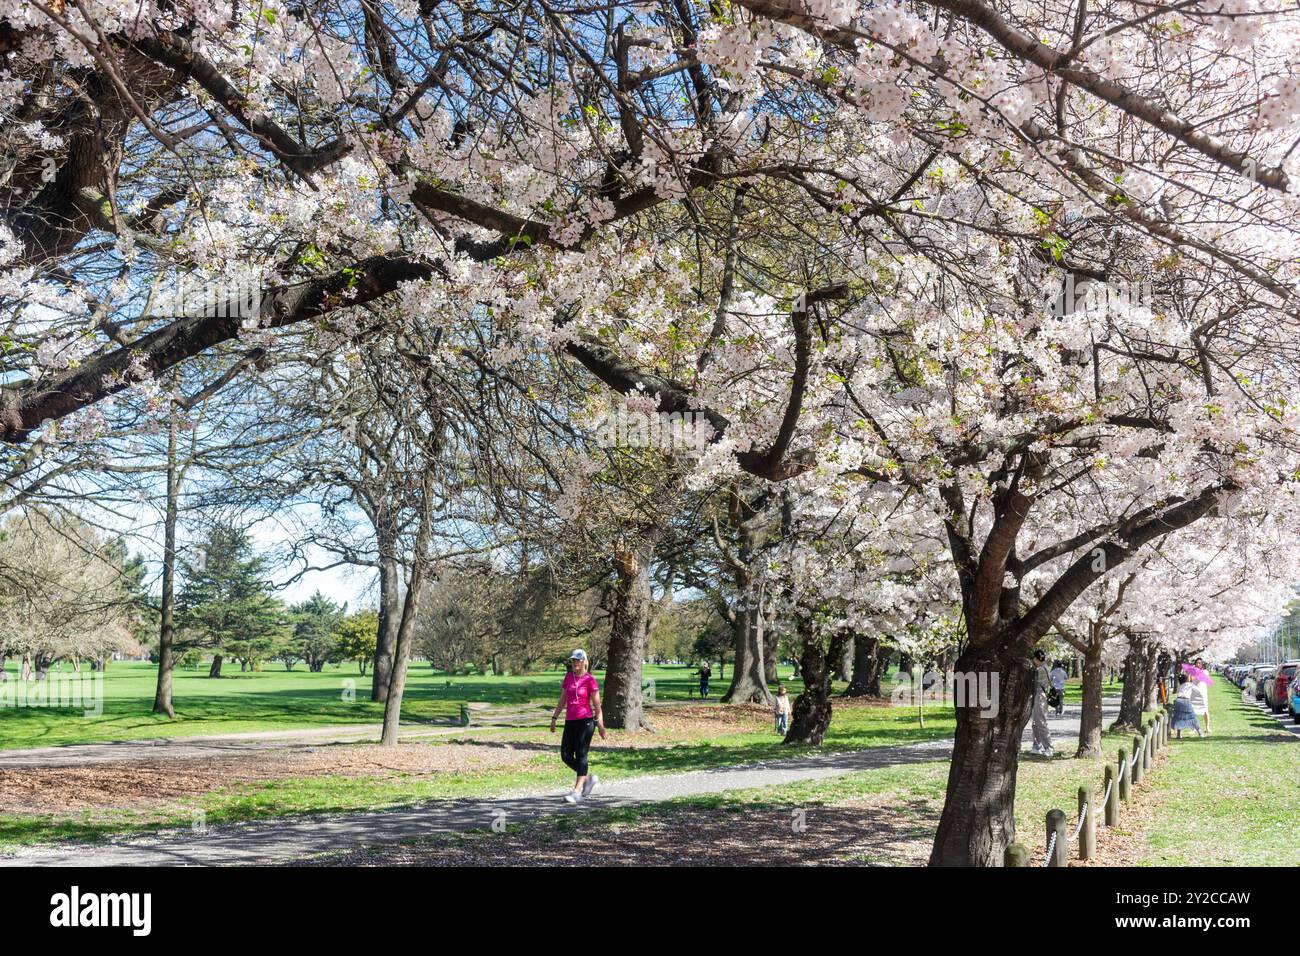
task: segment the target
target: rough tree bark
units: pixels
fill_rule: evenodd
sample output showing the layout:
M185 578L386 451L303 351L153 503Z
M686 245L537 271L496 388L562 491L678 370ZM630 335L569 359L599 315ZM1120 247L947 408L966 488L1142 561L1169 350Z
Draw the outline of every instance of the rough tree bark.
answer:
M1089 640L1084 652L1082 672L1082 702L1079 744L1076 753L1076 758L1095 758L1102 756L1101 741L1103 716L1102 709L1102 691L1104 672L1102 653L1104 647L1103 626L1100 622L1091 622L1089 630Z
M644 714L642 691L642 674L652 599L649 574L659 531L638 534L630 543L620 542L614 556L616 580L602 709L607 726L635 732L652 729Z
M389 519L381 515L374 520L377 538L379 573L379 623L372 675L372 701L386 701L390 684L401 610L398 601L398 593L400 582L400 571L396 556L396 534Z
M1139 635L1130 635L1128 652L1125 657L1123 665L1123 689L1119 714L1111 729L1126 732L1136 731L1140 725L1144 708L1143 695L1145 684L1146 654L1146 639Z
M816 634L811 622L800 618L798 625L803 645L801 661L805 689L794 702L789 729L782 743L788 744L799 743L820 746L831 721L833 705L831 692L832 664L841 657L850 638L846 631L836 631L827 648L820 635Z
M840 653L831 659L833 666L833 679L840 681L851 681L854 673L855 647L855 638L850 634L843 643L843 647Z
M732 682L722 699L723 703L738 703L751 702L771 704L771 696L767 682L764 656L764 624L762 612L757 600L747 600L743 597L737 605L733 625L735 651Z
M882 697L881 681L888 656L888 652L878 638L857 634L854 638L854 661L852 671L852 678L843 695L849 697Z
M210 678L217 678L221 677L221 670L224 656L219 653L214 655L208 676Z
M1022 734L1029 717L1035 672L1027 653L972 643L958 660L956 670L962 673L986 673L998 675L997 713L985 717L979 707L956 707L956 731L945 804L930 860L931 865L999 865L1004 847L1014 840L1014 796Z

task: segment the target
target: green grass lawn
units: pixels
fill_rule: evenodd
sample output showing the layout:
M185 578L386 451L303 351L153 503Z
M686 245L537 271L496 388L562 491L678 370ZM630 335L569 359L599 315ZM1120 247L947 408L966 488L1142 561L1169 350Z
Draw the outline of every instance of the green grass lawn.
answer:
M208 679L207 668L174 672L175 720L151 713L157 674L156 664L120 662L110 665L104 677L102 714L87 716L87 708L7 707L0 711L0 749L149 738L322 727L382 721L383 705L369 701L371 678L349 664L312 674L301 666L289 673L276 663L256 672L241 673L227 662L223 678ZM502 707L518 707L534 702L539 708L554 706L563 672L559 669L522 676L453 676L434 671L426 662L411 665L401 715L404 723L455 724L462 702L485 702ZM694 687L693 668L646 666L645 677L652 680L657 701L685 701ZM794 695L803 687L784 667L778 671ZM728 683L714 675L713 700L724 692ZM11 660L8 670L16 678L17 664Z
M1150 796L1157 812L1146 832L1148 851L1143 864L1155 866L1295 866L1295 827L1300 818L1300 787L1296 778L1300 760L1300 740L1254 706L1241 701L1240 690L1218 676L1211 692L1211 735L1202 739L1186 732L1172 744L1172 756L1150 780Z

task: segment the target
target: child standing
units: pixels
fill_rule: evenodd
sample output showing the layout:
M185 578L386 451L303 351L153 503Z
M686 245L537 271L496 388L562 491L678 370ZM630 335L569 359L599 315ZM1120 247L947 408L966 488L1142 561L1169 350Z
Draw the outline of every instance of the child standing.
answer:
M792 712L791 702L784 684L778 686L777 694L774 701L774 712L776 719L776 731L783 736L787 731L789 718Z

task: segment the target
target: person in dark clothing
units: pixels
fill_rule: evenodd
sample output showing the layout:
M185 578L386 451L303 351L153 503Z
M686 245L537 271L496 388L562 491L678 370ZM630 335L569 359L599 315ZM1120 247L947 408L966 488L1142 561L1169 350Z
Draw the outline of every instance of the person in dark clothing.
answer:
M709 662L705 661L698 672L699 678L699 691L702 698L708 698L709 694L709 684L711 676L711 670Z

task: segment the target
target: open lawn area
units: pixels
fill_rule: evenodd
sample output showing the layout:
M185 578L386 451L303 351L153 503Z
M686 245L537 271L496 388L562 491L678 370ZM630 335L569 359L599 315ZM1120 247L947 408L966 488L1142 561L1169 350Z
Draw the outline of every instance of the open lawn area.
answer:
M156 665L134 662L113 663L104 674L102 714L86 714L89 708L7 707L0 709L0 749L137 739L314 728L381 722L384 705L370 701L371 675L362 676L355 665L330 666L315 674L300 666L288 673L277 663L255 672L242 673L228 664L221 678L208 678L207 667L174 671L175 720L151 713L157 673ZM414 662L409 669L402 709L403 723L456 726L462 703L486 704L517 712L529 704L536 704L540 722L557 700L563 670L540 671L526 676L450 675L433 670L426 662ZM653 681L656 701L687 701L696 686L694 668L647 665L644 677ZM794 696L803 688L785 666L778 671ZM728 684L714 672L712 699L720 697ZM66 667L51 673L61 677L73 673ZM16 662L10 661L8 672L16 679ZM82 676L88 679L92 673L83 667Z

